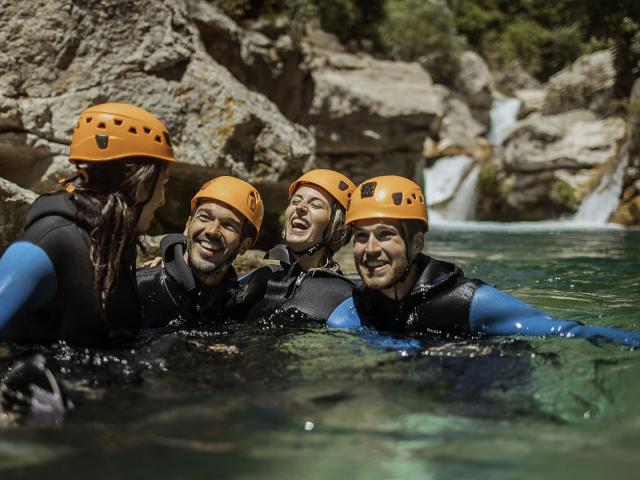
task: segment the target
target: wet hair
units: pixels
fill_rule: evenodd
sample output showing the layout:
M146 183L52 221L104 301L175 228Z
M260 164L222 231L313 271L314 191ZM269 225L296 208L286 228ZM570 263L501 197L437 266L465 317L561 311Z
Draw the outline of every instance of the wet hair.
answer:
M75 181L71 190L71 200L89 223L90 257L94 272L94 288L99 294L101 313L105 317L110 293L117 281L122 254L126 245L135 241L137 236L136 227L143 209L152 196L162 169L167 167L164 161L144 157L135 157L124 160L78 165L78 174L66 181Z
M346 244L350 241L352 234L351 229L345 225L345 219L346 213L345 209L334 200L332 207L332 212L330 222L325 231L325 238L327 257L332 260L333 255L338 251Z
M427 225L423 221L417 220L403 220L402 223L404 226L408 241L412 240L414 236L418 233L423 233L427 232Z

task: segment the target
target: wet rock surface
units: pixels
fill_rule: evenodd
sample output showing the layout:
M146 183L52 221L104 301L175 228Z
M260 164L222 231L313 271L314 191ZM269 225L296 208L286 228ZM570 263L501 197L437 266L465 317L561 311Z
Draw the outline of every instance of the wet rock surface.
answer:
M413 178L426 135L437 137L445 111L449 89L433 83L428 73L417 63L395 62L374 59L368 56L326 51L316 51L316 63L313 70L315 92L312 106L305 123L311 126L317 141L318 162L323 165L350 173L354 181L358 182L370 176L393 173Z
M17 185L0 177L0 255L4 249L22 233L28 209L37 196L34 192L22 188Z

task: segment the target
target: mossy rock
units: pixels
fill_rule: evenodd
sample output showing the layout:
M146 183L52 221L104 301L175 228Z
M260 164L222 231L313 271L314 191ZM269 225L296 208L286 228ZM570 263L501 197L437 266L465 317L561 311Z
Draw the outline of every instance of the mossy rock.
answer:
M550 199L556 204L567 208L574 211L578 206L578 202L576 198L574 189L566 182L562 180L556 180L552 185L550 191Z

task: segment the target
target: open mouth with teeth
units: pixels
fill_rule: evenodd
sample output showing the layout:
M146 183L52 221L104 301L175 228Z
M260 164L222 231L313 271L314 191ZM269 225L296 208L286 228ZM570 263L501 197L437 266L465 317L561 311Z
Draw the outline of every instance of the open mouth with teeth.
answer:
M378 259L367 259L362 262L362 264L368 271L369 275L374 275L382 271L389 265L388 262L383 261Z
M213 255L224 250L224 248L222 244L218 242L213 243L207 240L203 239L196 240L196 244L206 253Z
M304 232L308 230L311 226L310 222L305 219L296 217L295 217L291 219L290 224L292 230L295 231L300 232Z

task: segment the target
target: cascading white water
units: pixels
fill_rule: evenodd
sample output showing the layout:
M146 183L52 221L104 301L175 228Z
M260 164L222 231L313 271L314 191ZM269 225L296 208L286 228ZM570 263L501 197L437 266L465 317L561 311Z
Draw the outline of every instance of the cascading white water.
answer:
M432 167L424 170L424 182L431 223L443 223L473 220L477 197L476 188L480 171L479 166L474 166L473 159L465 155L458 155L439 158ZM502 141L506 132L517 120L517 114L521 103L519 99L501 96L494 99L490 114L491 124L488 139L493 145L499 145Z
M424 170L424 180L426 197L431 223L445 223L451 221L463 221L473 219L476 200L476 187L479 174L479 167L475 166L473 160L467 155L457 155L439 158L432 167Z
M628 161L628 154L625 154L615 167L615 168L605 171L599 184L595 189L584 198L573 218L573 222L586 223L603 223L607 222L610 216L618 206L623 186L624 171Z
M493 145L500 145L504 139L504 135L512 125L516 124L518 112L521 104L520 99L509 97L496 97L493 102L490 114L490 130L488 136L489 142Z

